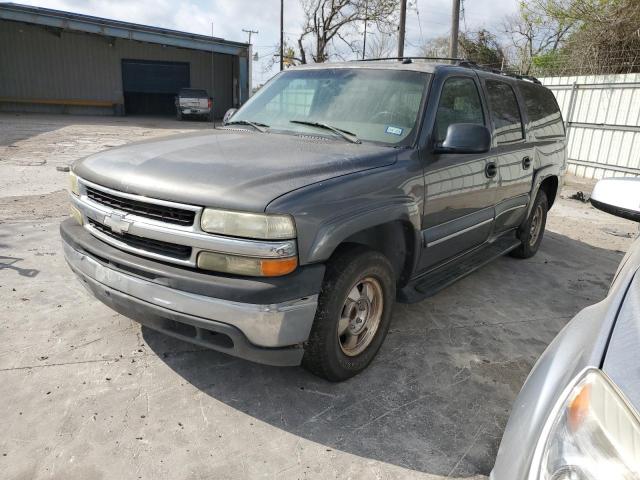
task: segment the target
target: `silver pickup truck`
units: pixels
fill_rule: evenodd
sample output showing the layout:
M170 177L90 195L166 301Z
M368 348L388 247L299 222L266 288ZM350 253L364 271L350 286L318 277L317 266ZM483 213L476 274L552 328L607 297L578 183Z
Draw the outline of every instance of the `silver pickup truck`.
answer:
M183 88L179 92L175 99L177 120L182 120L185 115L190 115L204 117L209 121L213 121L213 103L212 99L208 94L206 90L202 89Z

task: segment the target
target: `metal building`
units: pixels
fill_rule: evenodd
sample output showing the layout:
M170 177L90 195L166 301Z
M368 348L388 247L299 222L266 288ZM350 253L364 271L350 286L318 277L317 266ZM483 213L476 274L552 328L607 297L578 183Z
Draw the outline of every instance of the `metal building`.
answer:
M251 90L251 45L211 37L48 9L2 2L0 6L0 110L100 114L175 114L174 96L181 87L205 88L213 98L215 115L221 118L227 109L244 103Z

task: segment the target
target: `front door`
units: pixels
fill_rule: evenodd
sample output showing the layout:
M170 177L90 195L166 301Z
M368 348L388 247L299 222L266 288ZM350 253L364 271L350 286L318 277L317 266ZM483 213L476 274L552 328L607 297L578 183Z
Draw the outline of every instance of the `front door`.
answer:
M477 75L471 71L467 73L460 71L438 81L434 80L432 91L440 93L430 101L437 101L432 124L431 136L425 156L424 176L425 180L425 203L423 217L423 237L424 247L420 268L424 270L484 243L491 233L493 225L496 183L496 168L490 152L479 154L433 153L433 145L443 141L449 125L457 123L470 123L488 126L488 114L482 103ZM434 111L431 105L427 111Z

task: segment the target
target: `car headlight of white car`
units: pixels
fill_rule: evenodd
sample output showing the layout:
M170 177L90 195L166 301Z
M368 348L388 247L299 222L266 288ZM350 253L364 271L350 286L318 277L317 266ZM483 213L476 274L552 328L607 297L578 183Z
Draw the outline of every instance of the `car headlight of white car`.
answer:
M580 374L565 393L548 420L535 452L533 465L529 480L636 480L640 478L640 417L616 386L600 369L588 369Z

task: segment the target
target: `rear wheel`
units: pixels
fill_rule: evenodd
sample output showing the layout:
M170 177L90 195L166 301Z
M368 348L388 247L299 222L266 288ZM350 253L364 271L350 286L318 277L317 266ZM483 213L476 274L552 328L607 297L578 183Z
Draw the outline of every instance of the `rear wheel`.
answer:
M511 255L518 258L529 258L536 254L542 241L546 224L548 208L548 202L546 194L543 190L539 190L535 199L534 204L528 217L518 230L518 236L521 242L519 246L511 252Z
M343 250L329 263L319 298L318 308L309 339L305 347L303 366L313 373L331 381L340 381L348 379L364 370L376 355L386 336L391 320L391 316L395 295L395 281L392 266L383 254L366 249L356 247Z

